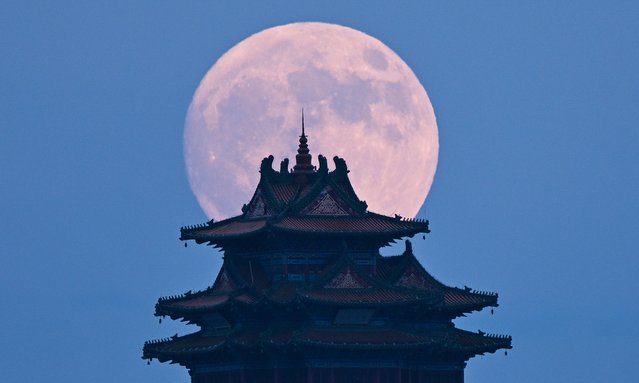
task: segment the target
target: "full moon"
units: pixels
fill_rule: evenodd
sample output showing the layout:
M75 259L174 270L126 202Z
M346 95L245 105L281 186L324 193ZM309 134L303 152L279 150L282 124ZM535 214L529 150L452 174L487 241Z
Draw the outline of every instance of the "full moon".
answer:
M438 160L438 130L433 109L426 92L412 71L401 58L379 40L354 29L327 23L295 23L267 29L251 36L236 45L222 56L206 74L196 91L187 113L184 135L184 153L190 186L200 205L209 218L221 219L240 214L241 206L250 200L259 180L259 166L262 158L274 154L276 163L287 157L294 163L301 128L300 115L303 107L309 146L316 167L318 153L330 158L336 155L346 159L352 184L360 199L367 202L369 211L413 217L418 213L431 187Z

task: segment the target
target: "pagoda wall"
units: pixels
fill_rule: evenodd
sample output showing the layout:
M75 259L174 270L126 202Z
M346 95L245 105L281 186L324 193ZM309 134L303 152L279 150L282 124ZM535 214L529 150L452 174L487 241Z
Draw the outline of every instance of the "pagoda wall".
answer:
M258 263L264 271L269 281L274 282L286 281L295 282L312 282L325 270L326 266L332 263L343 254L341 251L320 251L316 250L312 251L302 251L298 249L279 249L269 251L236 253L227 255L240 260L253 262L253 264ZM376 266L377 252L368 250L366 251L347 251L348 255L352 257L354 263L360 267L362 271L370 275L374 275L376 271Z
M192 373L192 383L464 383L464 374L463 369L445 370L412 369L395 367L366 367L362 368L354 367L291 367L287 368L267 368L243 369L224 371L214 371L203 373Z

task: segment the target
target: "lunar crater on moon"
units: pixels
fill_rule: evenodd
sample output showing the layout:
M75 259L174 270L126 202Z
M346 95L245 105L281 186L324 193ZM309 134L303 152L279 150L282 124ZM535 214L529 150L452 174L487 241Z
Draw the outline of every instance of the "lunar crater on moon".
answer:
M337 155L346 159L354 187L360 198L367 201L370 210L386 214L398 213L407 216L415 216L429 191L437 165L438 135L434 113L426 92L408 66L391 50L379 41L361 32L337 25L318 23L297 23L271 28L256 34L239 43L220 58L203 79L194 96L187 115L184 137L185 159L190 185L202 208L209 217L219 219L240 214L240 207L250 199L259 179L259 165L262 158L273 154L278 162L287 157L293 167L300 127L300 110L304 108L310 149L316 166L318 153L330 157Z

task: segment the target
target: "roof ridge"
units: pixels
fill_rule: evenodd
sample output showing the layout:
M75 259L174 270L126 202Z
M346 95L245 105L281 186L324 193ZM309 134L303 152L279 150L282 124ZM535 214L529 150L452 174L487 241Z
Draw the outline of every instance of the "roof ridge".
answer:
M258 188L256 189L256 193L260 186L264 189L263 192L267 198L267 202L269 202L273 208L273 212L279 212L282 207L279 201L278 201L272 188L270 182L264 182L267 177L270 181L270 174L266 175L263 173L261 173L260 182L258 184ZM275 172L273 169L273 173Z
M336 166L334 170L328 173L329 177L329 181L342 196L351 201L356 205L358 205L355 210L361 213L364 213L368 207L367 203L359 198L353 187L348 175L349 171L347 168L345 160L335 155L333 158ZM338 184L344 185L347 190L346 192L339 187ZM339 184L337 181L340 177L344 182Z
M343 201L356 212L360 214L365 214L368 206L366 202L359 199L352 186L347 175L345 178L346 183L344 183L353 195L351 196L347 193L343 191L336 181L333 173L329 173L329 175L327 178L327 182Z

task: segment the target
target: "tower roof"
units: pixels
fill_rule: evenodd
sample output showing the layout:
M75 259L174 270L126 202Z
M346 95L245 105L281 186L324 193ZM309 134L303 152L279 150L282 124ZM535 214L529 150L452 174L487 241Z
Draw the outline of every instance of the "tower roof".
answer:
M335 168L329 172L326 156L318 155L319 169L312 166L302 116L302 131L295 165L292 172L288 171L288 159L283 160L278 171L273 169L274 156L269 156L263 159L260 168L260 180L251 200L242 207L242 214L219 222L211 221L205 224L181 228L181 239L223 246L230 241L257 235L266 231L296 234L358 236L377 236L383 241L390 241L422 232L429 233L428 220L404 219L400 216L390 217L368 211L366 202L359 199L352 186L348 175L349 171L345 160L337 156L333 158Z
M463 369L466 360L476 355L512 347L510 336L473 333L455 328L452 319L489 306L497 306L497 294L447 286L431 276L415 257L409 240L402 255L386 257L379 255L379 247L397 239L429 232L428 221L391 217L368 211L366 202L359 199L351 184L345 159L334 156L334 169L329 171L326 157L318 155L319 168L312 165L302 112L302 129L294 166L290 172L287 158L281 162L279 172L273 169L274 156L264 158L260 166L260 180L250 201L242 207L242 214L222 221L181 228L180 239L212 244L225 250L224 263L213 285L206 290L158 299L155 315L183 320L201 327L200 332L144 343L143 358L183 364L188 367L204 365L216 368L228 365L229 361L255 360L256 351L277 361L314 357L349 360L363 355L364 360L401 360L408 365L428 361L438 369Z

